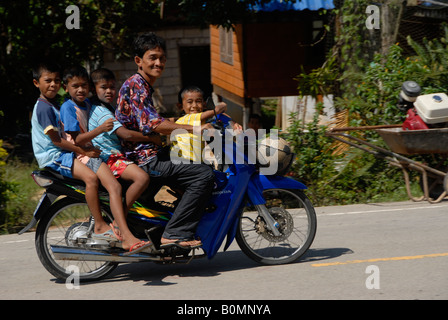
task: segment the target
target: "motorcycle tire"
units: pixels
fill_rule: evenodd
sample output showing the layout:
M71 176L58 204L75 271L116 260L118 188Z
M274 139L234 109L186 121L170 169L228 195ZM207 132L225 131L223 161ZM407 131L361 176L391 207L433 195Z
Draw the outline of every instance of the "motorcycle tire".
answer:
M257 209L251 206L247 206L243 209L236 234L236 240L241 250L250 258L259 263L267 265L277 265L290 263L299 259L310 247L314 239L317 228L317 220L314 208L306 195L301 190L273 189L263 190L263 195L266 201L266 207L273 218L279 225L280 235L276 236L270 231L261 215L257 211Z
M87 229L90 223L91 214L86 203L77 201L69 198L64 198L55 202L41 219L36 230L35 243L38 256L44 267L54 276L58 279L66 281L69 277L73 278L75 270L79 281L97 280L107 275L117 267L117 263L112 262L73 260L56 260L51 250L50 245L71 245L67 239L73 228ZM110 214L104 209L102 209L105 219L110 219Z

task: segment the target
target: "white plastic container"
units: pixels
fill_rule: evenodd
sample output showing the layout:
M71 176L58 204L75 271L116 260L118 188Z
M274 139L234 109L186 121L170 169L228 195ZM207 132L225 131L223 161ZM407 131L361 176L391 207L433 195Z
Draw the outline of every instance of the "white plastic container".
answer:
M428 124L433 124L437 123L448 122L448 96L444 93L436 93L423 95L418 96L414 104L417 112L424 122Z

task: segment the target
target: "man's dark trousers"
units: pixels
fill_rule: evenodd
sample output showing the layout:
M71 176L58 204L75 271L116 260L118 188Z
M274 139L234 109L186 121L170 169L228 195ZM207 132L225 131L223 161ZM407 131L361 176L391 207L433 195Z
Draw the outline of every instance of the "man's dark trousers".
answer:
M203 214L207 200L210 199L214 183L214 175L211 167L203 164L197 164L183 163L175 164L170 160L169 153L166 149L159 152L157 156L145 165L140 167L150 175L150 188L155 187L156 192L160 186L164 185L183 190L184 192L170 220L167 224L162 237L168 239L190 239L194 238L196 228Z

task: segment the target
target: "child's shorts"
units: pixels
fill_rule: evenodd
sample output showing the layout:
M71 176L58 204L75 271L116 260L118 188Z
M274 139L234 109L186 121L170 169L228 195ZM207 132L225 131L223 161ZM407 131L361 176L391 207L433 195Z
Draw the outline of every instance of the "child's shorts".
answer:
M122 175L123 171L130 165L134 163L133 162L129 160L122 154L113 154L111 155L110 155L107 161L107 164L115 177L118 178Z
M97 172L103 161L102 162L101 158L90 158L86 164L86 166L90 169L95 173L97 173Z
M74 156L74 153L70 152L62 152L59 157L55 160L48 167L66 177L73 178L72 172Z

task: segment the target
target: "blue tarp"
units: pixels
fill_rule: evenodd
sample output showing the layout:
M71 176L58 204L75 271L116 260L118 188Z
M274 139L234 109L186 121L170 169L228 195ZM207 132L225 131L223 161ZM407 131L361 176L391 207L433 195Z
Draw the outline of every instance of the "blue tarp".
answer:
M286 11L290 10L297 11L301 11L306 9L314 11L321 9L334 9L333 0L304 0L293 2L287 2L280 0L275 0L263 5L257 5L250 7L254 11L270 12L275 11Z

